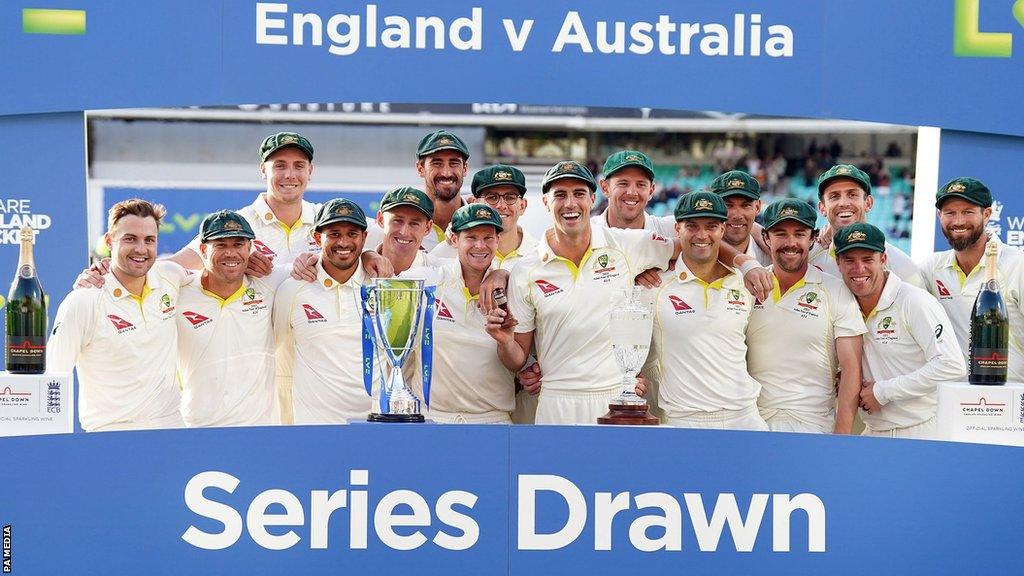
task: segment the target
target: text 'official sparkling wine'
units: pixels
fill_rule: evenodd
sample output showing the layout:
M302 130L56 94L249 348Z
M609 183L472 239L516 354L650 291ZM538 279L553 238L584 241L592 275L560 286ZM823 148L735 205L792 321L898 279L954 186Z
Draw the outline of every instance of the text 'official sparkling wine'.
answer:
M998 266L997 257L998 246L993 240L986 245L985 262L985 280L977 297L971 315L971 330L969 356L969 380L970 384L989 385L1002 385L1006 383L1007 375L1009 340L1009 319L997 277Z
M7 341L5 358L6 370L12 373L38 374L45 372L45 345L48 321L44 293L36 271L33 256L34 230L28 226L20 230L20 240L21 248L17 271L10 290L6 307L6 337Z

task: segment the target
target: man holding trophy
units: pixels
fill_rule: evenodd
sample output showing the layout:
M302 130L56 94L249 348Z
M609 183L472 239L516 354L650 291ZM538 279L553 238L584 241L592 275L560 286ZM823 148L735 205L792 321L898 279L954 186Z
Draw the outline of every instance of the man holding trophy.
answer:
M538 424L593 424L619 395L623 375L611 354L611 328L607 309L614 294L633 285L634 278L640 271L658 267L664 268L678 252L674 241L648 231L593 228L588 215L593 204L597 183L590 171L578 162L566 161L556 165L547 172L542 183L544 205L552 215L554 226L542 237L538 251L523 258L513 270L510 283L509 305L518 325L512 330L505 323L508 313L498 308L490 310L487 319L487 330L498 343L498 356L509 371L517 372L525 363L536 338L538 360L544 375L544 384L539 397L536 418Z
M756 404L761 385L747 373L745 333L754 301L737 270L727 267L719 262L719 251L725 231L727 208L721 197L714 193L700 191L681 196L675 211L676 230L683 249L674 271L664 273L655 300L655 321L653 347L660 386L659 406L664 410L668 424L683 427L767 431L768 427L758 413Z

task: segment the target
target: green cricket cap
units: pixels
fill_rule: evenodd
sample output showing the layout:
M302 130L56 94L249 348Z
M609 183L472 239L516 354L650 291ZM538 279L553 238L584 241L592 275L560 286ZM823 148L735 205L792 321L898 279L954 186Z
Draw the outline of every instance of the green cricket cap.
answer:
M680 197L675 209L675 220L678 222L686 219L707 217L714 218L724 221L728 219L727 208L723 199L714 193L706 191L694 191Z
M466 159L470 157L468 149L464 142L456 135L446 130L438 130L428 134L421 139L417 148L417 157L421 158L439 151L446 150L454 150L458 152Z
M940 208L945 201L951 198L957 197L984 208L990 207L993 203L993 199L990 191L983 183L976 179L968 177L959 177L952 180L939 189L937 195L935 204L936 208Z
M769 229L777 224L786 220L792 220L798 222L807 226L813 230L816 226L817 218L817 212L807 202L797 199L790 198L786 199L781 199L771 203L765 210L763 219L765 229Z
M266 161L268 157L279 149L290 146L295 147L299 149L306 154L310 162L312 162L314 150L312 145L308 139L297 133L291 132L279 132L265 138L260 147L260 155L261 161Z
M365 230L368 226L365 214L361 208L353 201L343 198L336 198L324 203L319 209L314 220L314 230L319 231L328 225L340 222L345 222L350 223Z
M868 223L854 223L838 230L834 236L835 254L838 255L846 251L857 248L861 248L884 253L886 249L886 242L884 233L878 228Z
M733 170L724 173L715 178L707 189L723 198L735 195L739 195L754 200L759 200L761 192L759 182L747 172L740 170Z
M596 190L597 184L595 177L588 168L579 162L575 161L563 161L551 167L545 174L542 181L542 192L546 193L551 183L560 179L573 178L581 180L585 182L592 192Z
M648 156L641 152L633 150L623 150L614 153L607 158L604 164L602 172L605 179L610 178L615 172L628 167L639 167L645 171L653 182L655 176L653 164Z
M855 181L869 196L871 193L870 177L862 170L850 164L839 164L829 169L819 177L817 184L820 200L826 187L834 180L841 178L846 178Z
M201 223L200 239L203 243L213 240L232 237L239 237L253 240L255 235L248 221L237 212L225 210L221 210L207 215Z
M434 208L432 200L421 190L411 187L401 187L386 193L381 200L379 210L382 212L387 212L399 206L410 206L419 210L425 214L428 218L433 219Z
M465 205L457 209L453 215L450 226L453 232L460 232L481 225L490 225L495 227L499 233L503 230L500 214L493 208L485 204L479 203L474 203Z
M502 164L498 164L483 168L474 175L471 185L471 191L474 197L479 197L484 190L492 187L506 185L513 186L520 192L520 196L524 195L527 189L523 172L512 166Z

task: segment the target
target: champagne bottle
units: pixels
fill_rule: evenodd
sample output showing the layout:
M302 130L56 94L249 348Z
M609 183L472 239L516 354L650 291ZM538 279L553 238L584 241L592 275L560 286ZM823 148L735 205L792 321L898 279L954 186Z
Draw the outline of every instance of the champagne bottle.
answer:
M23 227L20 232L21 249L17 271L9 293L6 308L6 371L13 373L36 374L45 372L45 344L48 320L44 293L36 272L33 256L34 230L29 227Z
M971 329L969 359L969 380L970 384L989 385L1002 385L1006 383L1007 377L1009 338L1009 319L997 278L998 267L997 258L998 244L991 240L986 246L985 259L985 280L977 297L971 315Z

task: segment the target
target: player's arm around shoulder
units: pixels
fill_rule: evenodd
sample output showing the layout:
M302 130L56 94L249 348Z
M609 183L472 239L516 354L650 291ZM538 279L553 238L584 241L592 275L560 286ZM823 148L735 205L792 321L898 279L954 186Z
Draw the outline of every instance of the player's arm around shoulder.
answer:
M99 303L104 291L100 289L81 289L70 292L60 304L47 343L46 355L47 367L52 371L68 372L72 370L83 347L91 341L95 328L96 317L99 312Z

